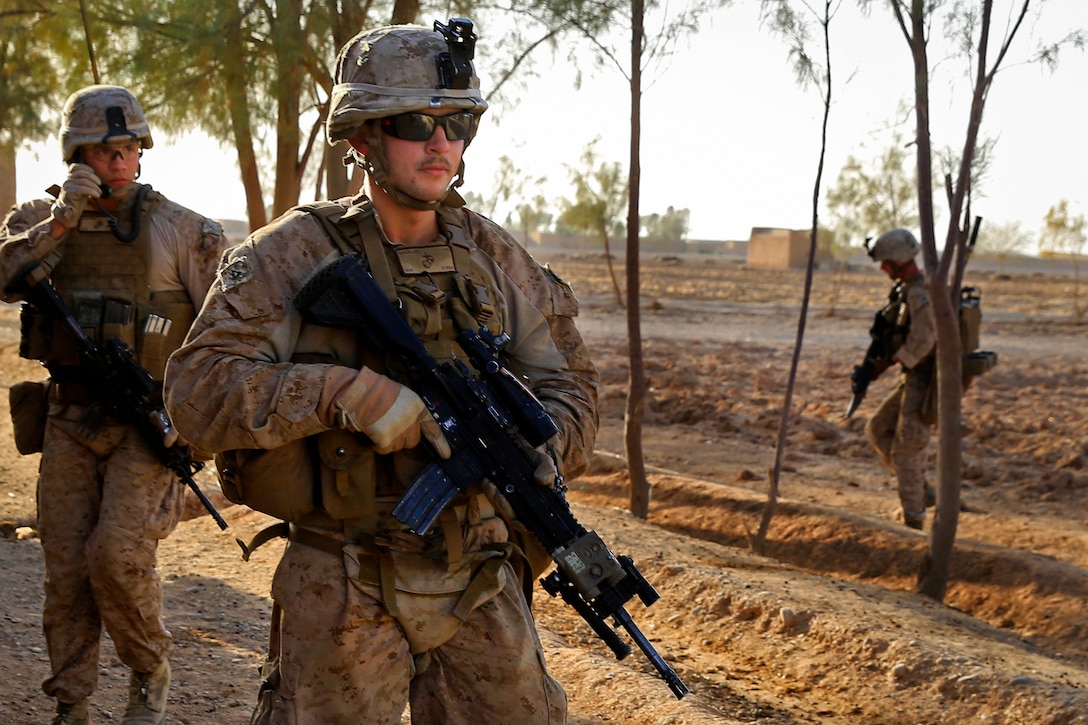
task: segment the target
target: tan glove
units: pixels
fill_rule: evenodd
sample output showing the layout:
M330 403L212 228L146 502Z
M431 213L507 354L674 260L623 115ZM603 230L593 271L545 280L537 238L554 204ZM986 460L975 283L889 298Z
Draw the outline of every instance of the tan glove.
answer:
M557 466L556 459L546 444L532 450L531 455L535 464L534 477L537 484L546 487L552 487L555 483L560 474Z
M451 455L450 447L441 430L420 397L410 389L368 368L363 368L354 380L335 400L337 422L342 428L366 434L371 440L377 453L386 454L414 447L422 440L427 440L440 457L447 458Z
M101 194L101 181L90 166L78 163L74 163L69 166L69 174L63 185L60 193L52 206L52 217L64 227L70 229L76 226L80 217L91 198L99 198Z

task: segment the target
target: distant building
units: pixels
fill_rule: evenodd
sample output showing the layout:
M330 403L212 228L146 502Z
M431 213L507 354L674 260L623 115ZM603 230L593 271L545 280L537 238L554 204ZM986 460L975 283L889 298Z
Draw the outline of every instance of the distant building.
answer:
M775 228L764 228L756 227L752 229L748 245L746 263L748 267L767 269L802 268L807 267L811 238L811 230L794 230ZM833 259L828 250L818 250L815 261L817 265L830 263Z

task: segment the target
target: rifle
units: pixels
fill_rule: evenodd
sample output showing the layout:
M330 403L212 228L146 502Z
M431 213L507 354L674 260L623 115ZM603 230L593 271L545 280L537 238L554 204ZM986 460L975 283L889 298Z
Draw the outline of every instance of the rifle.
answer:
M869 332L871 341L861 364L854 367L850 377L852 382L852 397L844 414L843 419L849 419L860 405L865 396L870 382L878 377L891 366L891 361L887 355L887 344L886 337L891 329L892 325L887 319L884 308L876 313Z
M294 304L308 324L350 329L362 335L366 344L379 354L392 353L404 364L411 389L419 394L444 433L452 452L448 460L437 457L422 471L393 509L392 515L420 536L426 533L448 502L485 478L496 484L519 520L546 549L558 567L540 582L545 590L573 607L621 660L632 650L605 621L608 616L629 634L679 700L690 691L637 627L623 605L636 594L647 607L660 597L627 556L615 556L595 532L586 530L570 512L561 475L552 486L541 486L534 477L535 465L528 450L545 444L559 429L523 380L508 368L502 350L509 337L493 335L486 327L462 330L456 338L479 375L475 375L462 360L438 363L381 290L360 254L347 254L321 269L299 293Z
M62 324L78 345L84 367L88 369L93 384L88 386L97 404L109 415L132 424L164 465L192 490L223 531L229 526L194 480L193 475L205 467L203 462L193 460L187 446L177 444L178 436L167 414L154 398L157 387L152 377L138 362L132 349L113 336L100 347L87 334L52 285L43 269L36 264L26 270L16 284L9 286L9 291L21 293L27 302Z

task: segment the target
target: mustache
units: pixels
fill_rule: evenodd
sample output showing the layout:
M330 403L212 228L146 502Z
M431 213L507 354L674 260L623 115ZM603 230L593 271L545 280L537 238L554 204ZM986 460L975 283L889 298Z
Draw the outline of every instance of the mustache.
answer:
M443 155L436 155L427 156L428 157L418 165L420 168L429 167L440 167L447 171L453 171L453 166L449 159Z

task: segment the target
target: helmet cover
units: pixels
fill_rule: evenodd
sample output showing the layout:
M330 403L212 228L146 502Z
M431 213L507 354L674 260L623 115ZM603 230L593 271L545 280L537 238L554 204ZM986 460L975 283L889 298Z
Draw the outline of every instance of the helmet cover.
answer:
M921 248L912 233L905 229L898 228L883 233L876 241L868 251L870 257L874 260L880 262L888 261L898 264L904 264L913 260Z
M105 143L122 139L138 140L142 148L151 148L153 143L148 124L138 100L126 88L109 85L92 85L75 92L67 99L62 112L62 123L60 138L64 162L71 162L76 151L80 146Z
M329 144L354 136L366 121L408 112L422 112L440 109L467 110L479 117L488 108L479 89L479 80L471 64L475 35L471 34L471 21L453 18L448 27L436 22L434 31L418 25L394 25L361 32L344 45L338 56L326 125Z

